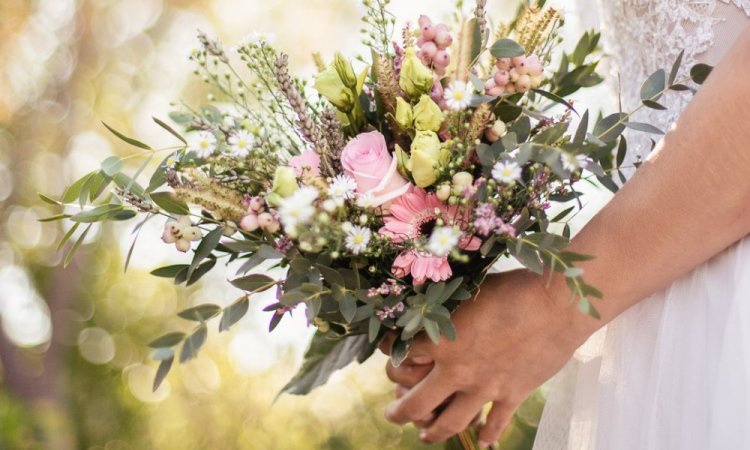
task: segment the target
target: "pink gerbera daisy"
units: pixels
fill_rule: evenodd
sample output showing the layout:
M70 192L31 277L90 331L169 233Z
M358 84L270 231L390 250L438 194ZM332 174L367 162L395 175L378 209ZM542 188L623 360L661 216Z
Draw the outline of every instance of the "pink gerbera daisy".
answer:
M455 225L464 230L468 222L471 213L466 209L456 205L449 206L442 202L432 193L428 193L422 189L416 188L397 198L390 207L390 215L384 217L385 225L379 230L380 234L390 237L394 242L417 241L428 238L435 227L437 219L441 218L446 224L451 226ZM437 282L449 279L452 273L447 256L436 256L428 252L414 249L408 249L398 256L394 262L392 270L396 276L402 278L411 274L414 280L414 284L422 284L428 279ZM477 250L481 244L481 240L476 236L465 234L459 242L459 247L464 250L473 251Z

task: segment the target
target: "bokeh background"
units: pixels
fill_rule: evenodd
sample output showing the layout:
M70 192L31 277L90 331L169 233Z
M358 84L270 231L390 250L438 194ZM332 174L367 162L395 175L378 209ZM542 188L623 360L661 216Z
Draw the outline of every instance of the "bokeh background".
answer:
M0 0L0 449L375 449L421 448L414 427L398 428L383 421L383 409L391 397L391 387L384 375L382 355L336 374L330 383L304 398L283 396L274 403L275 395L296 369L310 333L303 320L286 321L271 335L266 332L268 316L260 310L269 302L261 297L253 299L250 313L232 332L219 335L213 326L208 343L197 359L175 368L158 392L150 392L156 365L148 360L147 342L166 331L186 329L190 324L174 317L177 311L202 302L227 304L236 298L220 273L191 288L176 288L169 282L149 276L150 269L180 260L180 253L158 241L160 223L143 231L126 274L123 261L132 239L129 227L94 228L68 269L61 269L62 255L55 247L69 225L37 221L54 213L37 198L37 191L59 197L67 184L94 169L109 155L127 156L134 151L107 133L100 120L155 146L173 145L172 139L151 121L152 116L165 118L176 100L199 105L206 94L188 59L198 28L225 41L228 47L256 29L273 34L275 46L290 54L293 70L313 73L313 51L329 58L337 49L352 57L359 53L361 4L351 0ZM423 13L449 21L454 2L443 0L417 1L403 0L394 2L392 9L403 23ZM508 17L516 6L515 1L489 1L494 18Z

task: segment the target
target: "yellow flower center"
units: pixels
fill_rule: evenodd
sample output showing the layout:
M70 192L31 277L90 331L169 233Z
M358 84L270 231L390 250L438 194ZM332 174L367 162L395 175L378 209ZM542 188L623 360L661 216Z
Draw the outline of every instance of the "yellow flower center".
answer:
M353 236L353 241L355 245L359 245L363 243L364 239L362 235L360 234L361 235L357 235Z
M458 90L453 92L453 99L457 101L463 101L465 96L465 93L462 91L458 91Z

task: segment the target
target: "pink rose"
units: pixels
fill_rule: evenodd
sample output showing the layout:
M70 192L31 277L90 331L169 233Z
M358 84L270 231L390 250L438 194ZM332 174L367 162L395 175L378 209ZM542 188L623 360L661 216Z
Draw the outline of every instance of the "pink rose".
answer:
M409 191L411 184L398 173L398 162L390 153L387 148L384 136L380 132L375 131L360 134L349 142L344 149L341 156L341 162L345 172L357 182L357 192L361 194L371 194L374 198L373 206L379 206L389 202Z
M304 168L307 168L312 176L316 176L320 175L320 167L321 157L315 152L309 149L304 151L300 155L290 158L289 165L294 169L297 176L301 176Z

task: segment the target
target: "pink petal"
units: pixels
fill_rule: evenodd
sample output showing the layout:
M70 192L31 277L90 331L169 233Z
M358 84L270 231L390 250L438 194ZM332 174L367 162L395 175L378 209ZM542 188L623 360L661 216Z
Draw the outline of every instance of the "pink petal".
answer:
M479 249L482 243L481 239L476 236L467 237L463 238L461 243L459 245L461 249L469 251L475 251Z

